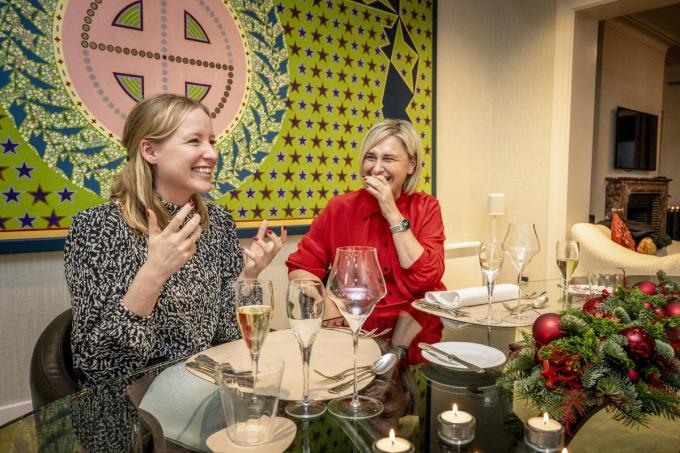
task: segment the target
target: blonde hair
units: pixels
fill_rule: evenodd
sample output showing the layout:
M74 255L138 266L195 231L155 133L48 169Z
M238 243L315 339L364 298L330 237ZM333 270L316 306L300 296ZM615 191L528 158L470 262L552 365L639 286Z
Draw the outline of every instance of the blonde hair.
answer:
M124 126L122 144L127 150L127 161L123 170L112 182L110 198L119 202L124 221L134 230L142 234L148 234L148 218L147 209L152 210L156 215L160 229L164 229L172 218L160 198L154 191L154 176L152 166L143 158L140 148L142 141L147 140L155 144L160 144L167 139L178 129L189 113L199 108L209 115L208 109L200 103L186 97L173 94L161 94L146 99L137 105L130 111ZM209 224L207 206L199 194L193 194L191 197L201 218L201 228L206 231Z
M422 157L421 146L418 134L413 125L408 121L396 119L385 119L374 125L368 132L363 141L360 153L360 162L363 163L367 152L380 142L389 136L393 136L399 139L410 161L415 163L414 171L409 175L407 175L402 188L403 192L409 194L415 193L418 189L422 164Z

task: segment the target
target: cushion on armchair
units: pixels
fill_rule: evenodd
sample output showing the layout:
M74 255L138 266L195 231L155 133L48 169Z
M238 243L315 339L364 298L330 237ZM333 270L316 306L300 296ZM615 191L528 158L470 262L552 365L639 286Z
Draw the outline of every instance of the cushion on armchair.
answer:
M652 239L658 250L668 246L673 242L670 236L665 232L656 227L649 225L645 223L631 220L627 220L625 223L635 242L638 243L643 239L648 237ZM599 222L598 223L607 227L607 228L611 228L611 220L607 219Z
M618 244L631 250L636 251L636 245L633 239L631 234L626 225L620 217L615 213L612 215L611 226L611 239Z

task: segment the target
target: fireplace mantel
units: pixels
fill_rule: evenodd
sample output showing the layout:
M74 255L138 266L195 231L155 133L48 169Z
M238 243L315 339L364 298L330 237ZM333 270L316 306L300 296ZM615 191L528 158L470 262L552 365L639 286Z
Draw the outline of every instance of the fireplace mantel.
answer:
M649 205L651 212L651 224L665 231L666 227L666 215L668 208L668 190L670 179L665 177L647 178L621 177L606 177L605 218L610 218L613 210L622 214L624 218L628 218L629 208L629 202L632 195L651 195Z

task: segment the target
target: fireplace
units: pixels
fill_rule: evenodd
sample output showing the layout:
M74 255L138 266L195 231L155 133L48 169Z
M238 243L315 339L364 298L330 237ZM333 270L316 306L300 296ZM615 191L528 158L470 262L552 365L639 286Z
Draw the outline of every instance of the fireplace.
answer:
M649 178L633 178L623 177L619 178L607 177L606 182L605 217L610 218L612 212L617 212L626 219L639 221L656 227L665 232L668 206L668 185L671 180L665 177Z

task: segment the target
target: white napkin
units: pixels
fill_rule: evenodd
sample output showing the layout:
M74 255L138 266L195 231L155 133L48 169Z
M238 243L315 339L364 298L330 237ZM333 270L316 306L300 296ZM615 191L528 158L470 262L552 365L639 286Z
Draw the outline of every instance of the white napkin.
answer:
M484 304L488 302L487 287L471 287L448 291L442 291L426 292L425 299L429 302L439 304L448 308L457 308ZM494 286L492 302L498 302L516 299L518 295L518 286L515 284L499 284Z

